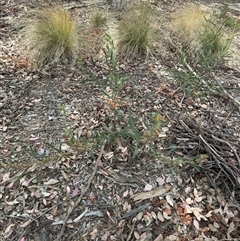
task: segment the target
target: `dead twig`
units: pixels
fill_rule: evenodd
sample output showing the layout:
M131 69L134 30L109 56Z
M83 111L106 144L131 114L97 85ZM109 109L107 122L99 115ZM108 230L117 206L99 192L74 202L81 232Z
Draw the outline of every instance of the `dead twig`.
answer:
M216 140L220 142L222 142L226 144L230 147L234 154L238 162L239 166L240 169L240 160L239 156L236 151L230 144L230 143L224 140L218 138L213 135L211 136Z
M206 142L206 140L201 136L203 135L199 135L199 137L204 144L206 145L210 152L211 151L217 158L216 159L216 160L219 164L220 161L217 159L218 157L221 161L223 158L209 145L210 144Z
M135 222L133 219L133 222L131 230L126 240L126 241L130 241L134 230L136 220Z
M181 139L181 144L178 148L180 151L182 148L182 152L190 156L194 155L195 156L205 154L208 156L207 161L201 163L201 168L211 182L213 187L216 189L219 183L223 183L225 188L231 195L232 191L231 189L236 190L240 187L239 177L240 173L240 159L238 151L239 140L234 138L234 135L231 135L231 133L225 134L227 130L226 127L223 132L218 132L211 126L204 126L199 123L195 120L189 116L184 116L177 121L176 129L172 129L177 135L176 140ZM228 186L229 182L232 185ZM234 157L234 161L232 160Z
M59 235L57 239L53 240L56 241L60 241L63 234L65 230L66 225L69 218L69 217L74 210L79 204L82 200L82 199L90 187L94 177L96 174L99 162L103 154L105 145L103 145L100 151L99 155L97 159L92 173L87 183L87 185L85 189L81 195L79 196L77 200L72 207L70 207L66 216L64 220L64 222L61 230Z
M235 104L238 106L239 110L240 110L240 102L230 95L224 88L220 82L216 77L213 72L212 75L214 79L217 83L221 89L224 94Z

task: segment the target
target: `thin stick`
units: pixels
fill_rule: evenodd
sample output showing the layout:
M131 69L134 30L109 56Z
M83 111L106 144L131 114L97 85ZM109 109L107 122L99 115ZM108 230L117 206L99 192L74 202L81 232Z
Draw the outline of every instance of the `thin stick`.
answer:
M82 200L82 199L88 190L89 189L94 177L95 176L97 171L98 165L103 154L105 145L103 145L100 151L99 155L97 159L92 173L87 183L87 186L83 192L79 197L72 207L70 207L68 212L64 220L64 222L60 233L57 239L53 240L56 241L60 241L63 234L65 230L66 225L69 218L69 217L74 210L79 204Z
M134 230L135 225L135 221L133 221L132 227L130 232L128 236L126 241L129 241L130 240Z
M218 141L222 142L226 144L230 147L234 154L238 162L239 166L240 169L240 159L236 151L230 144L230 143L224 140L220 139L213 135L212 136L213 138Z
M212 75L214 79L218 84L223 92L232 102L236 104L239 108L240 110L240 102L230 95L224 88L220 82L216 77L213 72Z

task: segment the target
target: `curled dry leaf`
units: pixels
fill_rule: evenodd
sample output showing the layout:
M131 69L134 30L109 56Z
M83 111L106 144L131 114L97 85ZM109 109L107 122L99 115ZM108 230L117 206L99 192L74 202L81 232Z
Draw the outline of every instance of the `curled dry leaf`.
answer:
M151 214L154 219L157 220L157 216L155 212L152 211Z
M123 210L124 212L132 210L131 209L131 205L126 201L123 206Z
M187 225L190 225L192 223L192 219L193 219L188 213L186 207L181 206L181 205L178 204L174 206L176 212L180 217L183 222Z
M163 216L165 219L170 220L172 218L171 215L171 209L167 209L167 207L163 212Z
M203 233L209 231L209 227L204 227L202 228L201 229L202 234Z
M200 196L198 194L198 192L196 188L194 188L194 197L196 198L194 198L196 202L201 202L204 197L205 199L205 196ZM203 194L201 193L199 193L201 195Z

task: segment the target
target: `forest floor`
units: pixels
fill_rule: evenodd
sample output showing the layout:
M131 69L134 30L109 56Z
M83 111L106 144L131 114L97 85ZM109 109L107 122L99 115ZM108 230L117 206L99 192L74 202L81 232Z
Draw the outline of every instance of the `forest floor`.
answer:
M38 70L31 61L21 55L19 36L22 20L29 10L37 6L37 2L12 0L0 0L0 169L0 240L28 240L41 241L64 240L125 240L185 241L220 240L240 240L240 116L239 107L225 94L200 96L186 94L184 86L177 81L178 76L183 75L176 51L169 47L164 50L164 56L161 51L146 59L119 61L118 72L126 77L126 82L119 95L121 101L117 104L106 95L101 84L109 78L110 71L103 57L84 56L82 66L78 63L70 66L60 63L52 69ZM215 77L224 89L238 102L240 90L240 60L238 56L240 46L236 40L233 50L233 59L214 72ZM140 133L150 141L137 144L128 132L119 137L111 135L113 119L116 112L120 115L120 124L127 127L132 119ZM80 17L80 21L87 22L92 4L88 1L68 1L63 4ZM162 14L171 13L181 5L183 1L160 1L153 7ZM103 133L112 140L93 148L92 141L99 133ZM230 12L236 17L240 17L239 4L232 2L229 5ZM160 124L151 137L147 127L156 124L152 119L158 120ZM150 155L149 143L153 144L162 155ZM198 1L213 8L220 6L220 2ZM79 138L71 142L71 133ZM109 8L112 15L121 13ZM86 144L81 140L89 140Z

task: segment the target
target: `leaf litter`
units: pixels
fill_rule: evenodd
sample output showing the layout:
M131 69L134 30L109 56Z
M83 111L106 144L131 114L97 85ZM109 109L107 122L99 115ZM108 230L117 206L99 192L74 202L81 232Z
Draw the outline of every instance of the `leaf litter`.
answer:
M150 64L140 61L125 63L120 65L125 74L131 77L122 100L107 99L109 105L117 109L131 108L135 116L147 116L155 110L171 120L169 126L163 128L158 141L159 147L171 156L171 161L178 160L177 156L186 157L185 161L189 163L188 171L182 168L182 163L176 162L177 171L162 160L149 159L141 157L129 166L125 161L129 153L128 147L120 144L117 150L105 149L97 165L98 169L92 179L90 188L86 189L101 149L91 155L77 152L64 142L63 119L60 106L64 103L67 107L68 124L76 135L91 137L93 130L101 124L109 114L109 108L103 104L100 91L79 81L79 77L85 78L77 67L69 68L61 66L49 73L39 72L29 60L18 57L16 30L14 23L24 14L25 2L18 5L12 1L1 1L3 23L2 27L5 38L1 39L1 83L0 94L1 120L0 125L1 131L0 153L2 157L0 169L0 211L1 240L55 240L63 229L62 240L221 240L225 239L236 240L240 236L239 229L239 187L234 181L239 179L239 140L238 121L239 114L230 103L213 98L210 103L203 103L199 100L192 101L191 98L185 98L178 88L171 83L166 69L155 60ZM101 80L107 74L101 62L92 64L88 62L89 68L96 73ZM191 167L189 157L200 154L196 161L203 164L203 173ZM55 143L59 143L55 152L49 151ZM227 157L227 161L218 163L216 159ZM225 73L221 78L228 78L230 73ZM225 181L224 172L229 178Z

